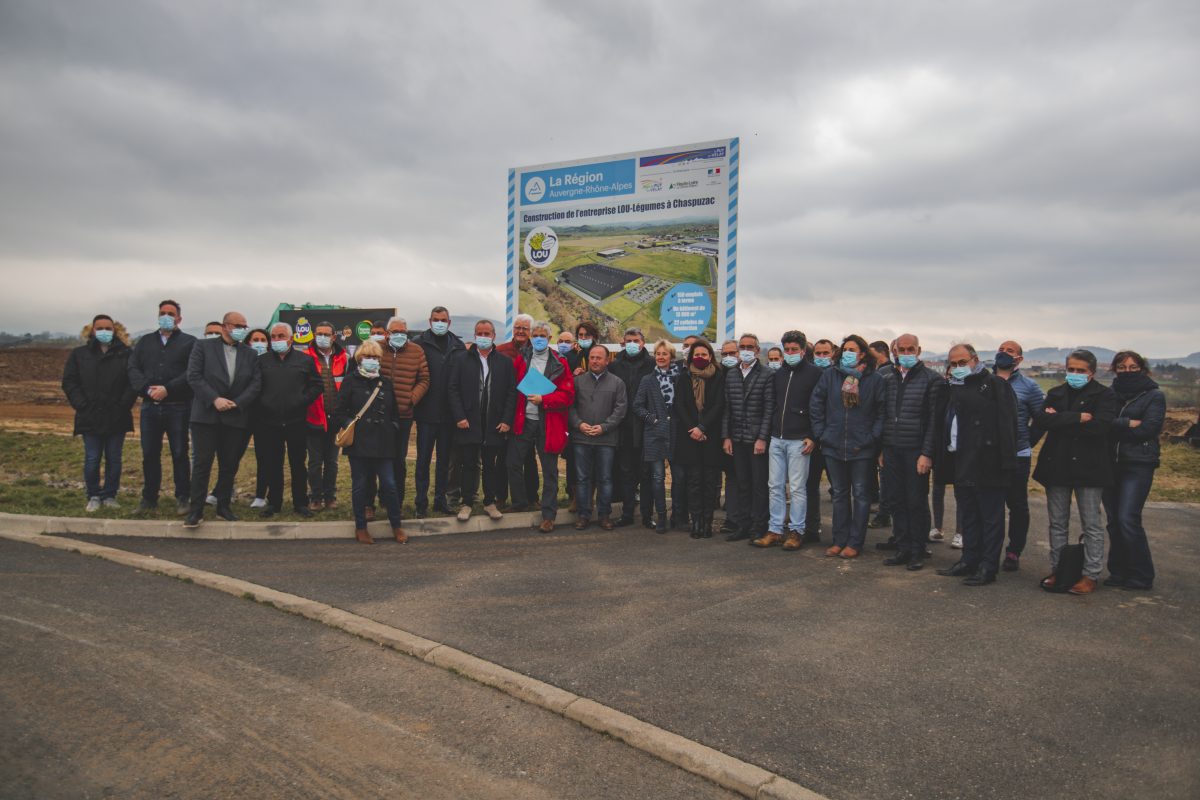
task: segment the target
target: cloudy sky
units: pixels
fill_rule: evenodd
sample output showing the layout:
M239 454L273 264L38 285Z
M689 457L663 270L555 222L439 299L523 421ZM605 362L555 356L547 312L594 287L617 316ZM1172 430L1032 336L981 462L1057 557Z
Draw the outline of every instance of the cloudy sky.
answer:
M161 296L180 298L188 327L233 307L260 321L281 301L395 306L417 320L435 303L502 318L507 167L741 136L738 326L771 339L792 326L814 335L884 337L912 329L933 350L966 338L986 348L1013 336L1028 346L1094 344L1171 357L1200 349L1200 3L1023 0L940 2L493 2L204 2L0 0L0 330L72 330L102 309L137 329L149 326Z

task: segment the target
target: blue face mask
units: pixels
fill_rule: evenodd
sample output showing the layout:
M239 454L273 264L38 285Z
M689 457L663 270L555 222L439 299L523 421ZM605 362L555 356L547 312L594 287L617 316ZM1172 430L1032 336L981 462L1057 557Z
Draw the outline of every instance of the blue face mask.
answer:
M768 368L772 370L776 370L781 369L783 365L783 361L769 361L767 364Z
M535 336L530 338L533 351L539 353L546 351L548 348L549 342L548 337Z
M371 375L378 374L380 366L380 360L376 358L365 357L361 360L360 365L362 372Z
M278 354L286 353L290 344L288 340L273 340L271 343L271 347L272 351Z
M783 357L785 363L791 366L796 366L803 360L804 354L802 353L785 353ZM828 363L824 365L828 367Z
M1080 389L1087 385L1090 379L1090 376L1086 374L1068 373L1066 376L1066 383L1073 389Z
M918 362L918 356L909 354L906 354L898 356L898 361L901 367L905 369L912 369Z
M475 338L475 345L481 350L487 350L491 348L493 343L493 337L483 336L477 336Z
M579 339L578 343L582 349L586 350L590 348L593 343L593 339Z
M636 357L641 351L642 345L637 342L625 342L624 348L627 355L631 357Z
M327 349L331 347L332 343L332 337L324 335L315 335L315 343L318 348Z
M723 356L721 360L722 365L727 368L731 368L736 366L738 362L737 356L729 355L727 356Z
M560 354L564 356L571 352L572 347L571 343L567 342L559 342L557 345L557 349Z
M241 343L246 339L249 333L249 329L245 327L236 327L231 330L230 335L235 342Z
M756 354L751 350L739 350L738 355L742 363L748 365L757 360Z
M449 329L449 323L445 321L432 321L430 324L431 331L436 335L441 336L446 334Z
M394 348L398 349L403 347L406 345L408 338L407 333L391 333L388 338L389 344Z
M109 344L113 341L114 332L111 330L97 330L93 332L97 341L103 344Z
M951 368L950 373L953 378L960 381L964 380L972 374L972 368L969 366L958 366Z
M829 368L832 364L832 359L828 357L814 357L814 365L820 368ZM785 354L785 360L787 357Z
M265 342L258 341L250 343L250 347L253 349L260 355L265 354L268 350L268 344Z
M853 368L857 366L859 354L851 351L852 352L843 352L840 361L841 366L845 368Z
M175 320L173 316L167 315L161 315L158 319L158 326L161 331L166 332L172 332L175 328Z

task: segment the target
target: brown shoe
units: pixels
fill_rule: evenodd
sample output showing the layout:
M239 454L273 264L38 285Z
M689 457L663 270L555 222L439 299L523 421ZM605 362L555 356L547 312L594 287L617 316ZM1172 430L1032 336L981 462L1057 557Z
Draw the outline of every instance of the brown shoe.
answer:
M789 532L783 545L783 550L793 551L801 549L802 545L802 539L801 534L794 531Z
M584 530L588 528L590 523L590 520L586 518L578 518L574 525L574 529L580 531Z
M317 500L310 503L308 507L311 512L319 512L324 510L325 506L324 502Z
M569 513L575 513L578 511L576 498L572 497L569 505L568 509L567 509Z
M826 549L825 554L828 557L836 557L842 552L842 548L838 546L834 545Z
M784 538L782 534L773 532L769 532L752 541L751 544L756 547L765 548L771 547L779 544L783 542Z
M375 510L375 506L365 506L365 519L369 522L375 521L376 517Z
M1089 594L1095 591L1097 584L1096 580L1088 576L1084 576L1068 590L1068 593L1076 595L1084 595Z
M338 508L338 504L336 499L332 499L325 502L325 510L334 510Z
M374 541L367 530L365 529L356 529L355 536L358 542L365 544L374 544Z
M398 527L393 529L394 539L401 544L406 544L408 541L408 537L405 531L401 528Z
M846 547L841 550L840 557L844 559L852 559L859 556L859 552L856 548L850 547Z
M544 519L539 526L539 531L543 533L548 533L553 532L555 528L555 521L550 519Z
M599 524L602 530L609 531L613 530L614 526L613 522L609 516L604 516L599 519Z
M1054 574L1050 574L1040 581L1040 586L1045 589L1050 589L1056 587L1056 578Z

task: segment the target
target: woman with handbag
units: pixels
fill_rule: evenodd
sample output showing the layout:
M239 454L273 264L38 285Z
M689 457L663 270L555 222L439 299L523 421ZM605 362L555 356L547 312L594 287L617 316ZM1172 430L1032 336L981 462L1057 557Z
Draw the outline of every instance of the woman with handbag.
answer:
M339 429L334 443L343 448L349 460L352 482L352 506L355 522L355 537L361 543L372 544L373 540L368 531L366 510L369 478L375 478L397 542L404 544L408 538L402 527L400 502L394 477L393 463L396 456L396 432L398 428L394 393L381 377L380 362L383 352L379 342L368 340L355 350L354 359L359 367L345 377L331 422Z

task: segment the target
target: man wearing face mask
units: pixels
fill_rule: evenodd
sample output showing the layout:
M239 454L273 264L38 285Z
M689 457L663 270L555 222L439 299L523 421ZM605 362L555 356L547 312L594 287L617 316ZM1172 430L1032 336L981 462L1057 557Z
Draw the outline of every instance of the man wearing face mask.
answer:
M882 563L889 566L907 565L908 570L915 571L924 567L926 537L931 525L929 506L929 479L935 454L939 401L946 384L938 373L925 367L918 338L906 332L895 341L897 361L883 379L884 408L883 441L883 485L890 494L889 506L892 510L895 553Z
M465 349L464 342L450 330L452 320L445 306L435 306L430 312L429 327L414 340L424 350L430 376L430 389L415 410L417 430L417 460L415 470L415 505L418 518L428 514L431 461L436 453L433 496L433 510L446 514L452 513L448 505L447 490L452 483L451 470L455 423L448 411L448 389L450 368L453 358Z
M828 475L821 443L817 440L810 456L808 478L806 484L807 514L803 542L807 544L821 543L821 482L823 474ZM837 345L830 339L824 338L812 343L809 349L812 364L822 370L829 369L840 355Z
M623 504L621 517L615 522L616 527L627 526L634 522L638 497L642 500L642 527L656 530L657 524L653 517L653 495L651 465L643 460L643 420L633 413L626 413L621 422L618 440L616 472L619 479L619 495ZM655 366L653 355L646 351L644 335L639 328L628 328L624 333L622 350L613 360L608 370L625 384L626 392L626 408L631 410L642 379L653 373Z
M951 376L948 402L944 418L937 421L941 429L935 458L941 459L952 453L955 500L963 509L963 547L961 559L951 567L938 570L938 575L964 578L963 585L980 586L995 582L1004 541L1004 499L1016 467L1017 410L1015 394L1007 381L992 374L982 365L973 345L963 343L952 346L948 356Z
M260 514L269 518L282 511L285 448L290 469L292 507L301 517L312 517L308 502L306 462L308 431L307 416L311 405L322 397L323 384L313 358L295 348L293 328L287 323L279 321L270 327L270 351L260 358L261 390L256 403L255 450L261 450L261 463L266 475L266 507Z
M204 339L209 340L222 338L224 329L223 323L216 321L211 321L205 324Z
M691 514L689 506L687 472L688 466L675 458L673 453L668 456L671 478L671 497L670 528L675 529L690 528ZM695 335L684 336L679 353L680 357L675 363L678 373L687 370L688 357L691 348L700 337ZM678 430L672 440L678 442ZM673 419L673 425L677 424Z
M1043 410L1045 395L1039 385L1020 371L1019 367L1023 359L1023 349L1019 343L1010 340L1002 343L996 355L994 365L996 375L1008 381L1016 396L1018 420L1017 437L1017 465L1006 498L1009 517L1008 526L1008 543L1002 568L1006 572L1019 570L1019 560L1027 541L1030 519L1028 496L1028 483L1031 470L1032 450L1043 434L1042 430L1033 425L1033 419Z
M331 322L319 322L315 328L314 345L309 351L322 384L322 392L309 407L306 415L308 472L310 510L314 512L337 507L336 497L339 451L335 441L337 429L329 424L329 417L337 406L337 397L348 369L352 369L350 357L336 336Z
M514 318L512 330L512 340L495 346L496 351L514 361L518 355L528 363L531 352L531 330L534 320L530 314L519 314ZM539 479L536 453L531 450L522 466L522 472L525 484L525 496L531 498L538 497ZM502 503L509 497L508 480L505 480L497 500ZM510 440L503 442L504 451L501 457L501 466L505 468ZM514 500L510 510L517 511L524 511L528 509Z
M724 487L723 493L725 518L718 532L728 535L735 534L739 531L737 523L739 518L738 495L736 488L736 478L733 458L724 452L722 440L718 437L722 445L720 450L721 476ZM723 341L720 350L720 362L718 366L718 374L721 380L722 404L724 404L724 383L730 370L738 366L738 342L734 338Z
M752 543L756 546L766 548L782 543L785 550L794 551L802 547L807 521L807 496L806 489L811 457L816 443L812 428L810 410L812 392L823 372L805 360L806 335L798 330L789 330L782 335L781 367L772 374L768 390L773 396L770 418L769 461L769 531ZM785 514L789 520L790 531L784 536Z
M727 541L743 541L762 537L769 540L767 445L770 439L771 420L775 405L775 395L771 388L773 375L759 361L760 346L758 336L744 332L738 341L737 365L727 370L725 380L725 411L722 426L723 447L725 454L733 458L739 514L735 519L738 530L726 536Z
M189 359L187 378L193 392L190 425L194 453L190 495L190 510L184 526L193 529L201 524L214 455L218 463L218 477L214 493L217 498L217 516L227 521L237 521L231 507L233 487L243 446L251 406L261 392L261 374L258 354L244 343L249 331L245 316L238 312L229 312L223 317L221 337L195 343Z
M549 344L550 328L546 321L535 321L531 327L531 349L528 364L522 359L515 362L515 381L518 387L529 371L537 371L555 385L554 391L541 395L525 395L518 390L514 416L513 436L509 444L507 459L507 471L513 506L525 507L532 498L525 494L525 484L522 467L531 452L536 454L542 466L541 522L539 530L544 533L553 532L558 506L558 455L567 443L568 410L574 398L574 379L563 359L551 352Z
M140 441L142 450L143 486L138 512L147 512L157 507L162 480L161 452L163 435L167 436L172 462L176 514L187 514L189 506L190 467L188 437L188 418L192 396L187 380L187 364L197 338L181 330L181 306L176 300L167 299L158 303L157 332L141 337L134 346L128 361L129 382L143 399L140 417Z
M409 342L407 321L402 317L394 316L387 321L387 341L384 347L381 362L381 371L385 386L392 386L396 401L395 414L398 425L396 445L395 472L395 481L401 507L404 501L409 444L415 410L427 393L430 385L430 373L424 350L421 346Z

